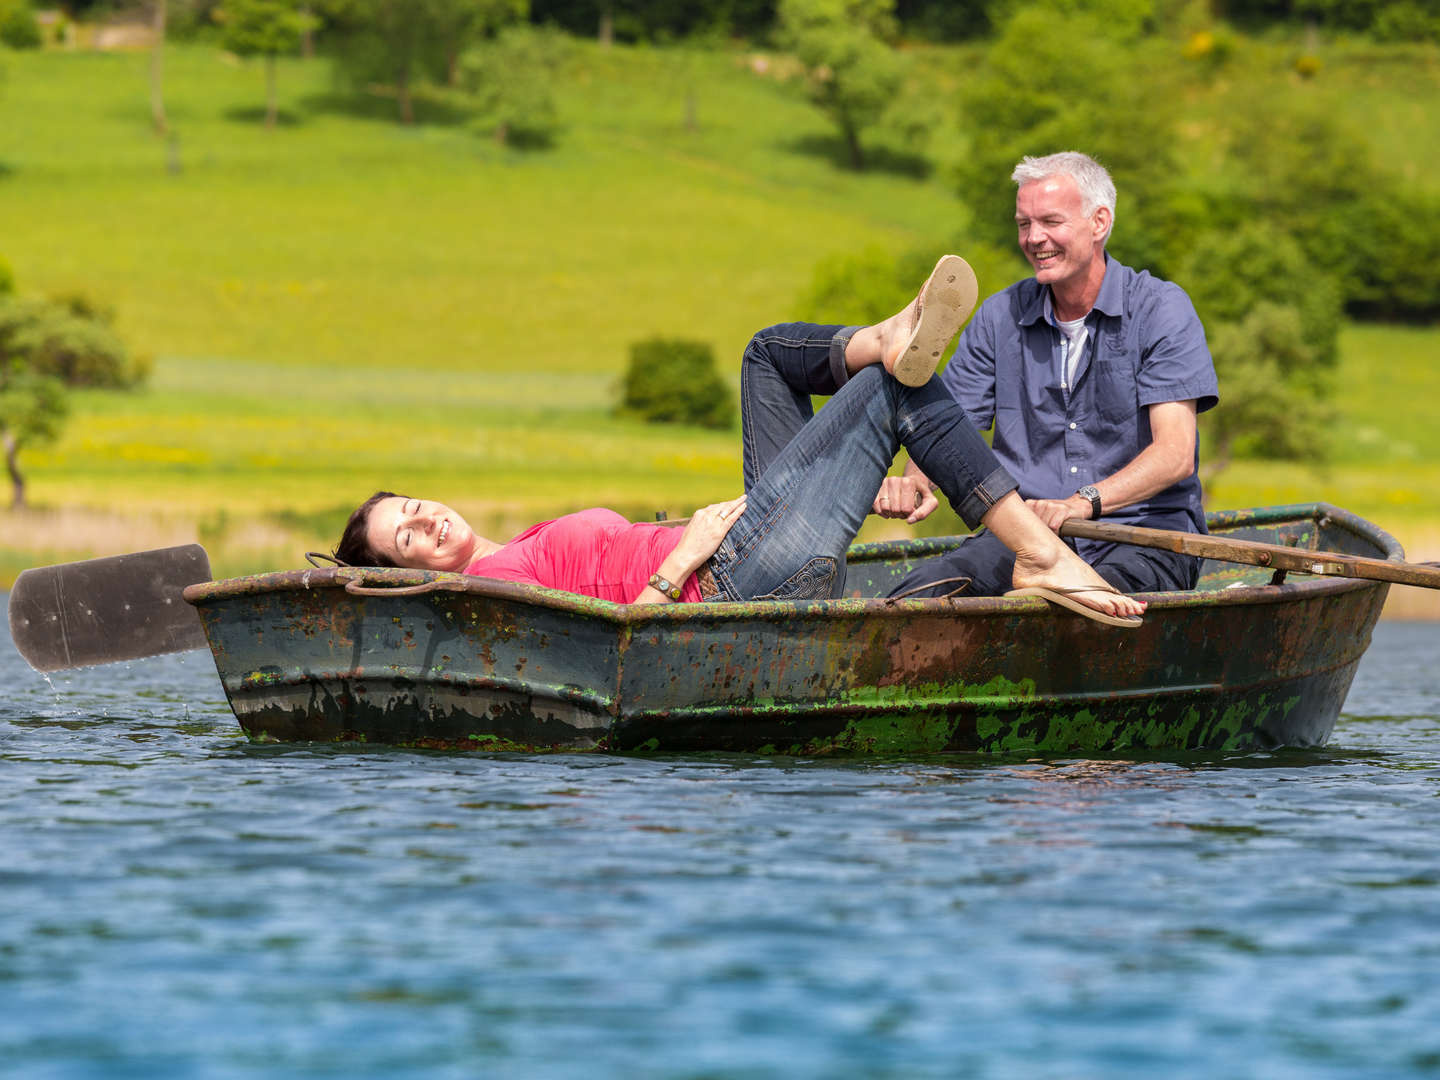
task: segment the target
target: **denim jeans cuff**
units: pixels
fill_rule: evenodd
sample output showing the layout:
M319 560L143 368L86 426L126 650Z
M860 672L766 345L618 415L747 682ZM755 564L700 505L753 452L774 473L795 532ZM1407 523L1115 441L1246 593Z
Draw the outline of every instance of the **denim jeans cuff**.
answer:
M1009 493L1018 489L1018 483L1003 466L997 465L995 469L959 501L951 505L972 531L978 527L983 517L995 503Z
M857 331L864 328L862 325L844 327L833 336L830 346L829 361L830 371L837 390L849 381L849 375L846 369L845 358L846 349L850 340Z

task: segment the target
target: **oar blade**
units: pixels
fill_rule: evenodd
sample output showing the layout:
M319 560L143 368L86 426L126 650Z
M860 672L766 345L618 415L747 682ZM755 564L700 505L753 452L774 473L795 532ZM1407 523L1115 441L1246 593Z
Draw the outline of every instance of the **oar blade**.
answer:
M208 557L201 545L194 544L30 569L19 574L9 597L9 620L12 639L23 658L37 671L52 671L127 660L206 647L207 642L197 612L181 596L184 586L211 579Z

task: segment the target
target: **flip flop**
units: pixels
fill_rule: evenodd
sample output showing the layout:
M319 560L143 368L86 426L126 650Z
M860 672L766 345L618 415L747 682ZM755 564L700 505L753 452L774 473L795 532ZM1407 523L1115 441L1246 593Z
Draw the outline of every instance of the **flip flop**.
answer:
M947 347L973 310L978 298L978 284L973 270L963 258L950 254L941 257L917 297L917 319L910 337L895 359L890 373L901 383L908 386L923 386L934 373Z
M1075 599L1072 594L1078 593L1107 591L1119 593L1118 591L1107 587L1073 588L1034 586L1009 591L1003 594L1007 597L1038 596L1070 610L1086 618L1108 625L1126 628L1135 628L1140 626L1143 620L1141 616L1115 616L1089 606Z

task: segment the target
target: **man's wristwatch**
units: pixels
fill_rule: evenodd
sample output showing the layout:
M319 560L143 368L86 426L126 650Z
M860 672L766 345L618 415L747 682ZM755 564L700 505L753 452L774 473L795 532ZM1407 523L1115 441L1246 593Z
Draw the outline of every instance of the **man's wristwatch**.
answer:
M1085 485L1078 489L1077 494L1090 501L1092 512L1092 519L1097 519L1101 516L1102 510L1100 491L1094 485Z

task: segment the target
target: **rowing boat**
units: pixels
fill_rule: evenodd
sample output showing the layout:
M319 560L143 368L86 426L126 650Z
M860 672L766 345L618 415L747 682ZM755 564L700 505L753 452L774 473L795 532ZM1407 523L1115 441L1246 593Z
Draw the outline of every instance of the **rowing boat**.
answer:
M339 567L279 572L189 585L183 597L197 608L229 702L246 733L258 740L348 741L500 751L738 751L769 754L910 754L949 751L1067 754L1317 746L1329 737L1389 589L1385 582L1298 574L1206 559L1195 591L1151 593L1142 627L1119 632L1032 598L881 599L915 562L959 541L954 537L856 545L851 552L846 598L828 601L623 605L527 585L428 571ZM1402 561L1400 544L1377 526L1325 503L1212 513L1213 535L1305 550Z

